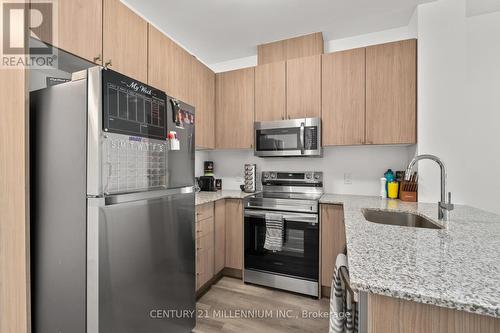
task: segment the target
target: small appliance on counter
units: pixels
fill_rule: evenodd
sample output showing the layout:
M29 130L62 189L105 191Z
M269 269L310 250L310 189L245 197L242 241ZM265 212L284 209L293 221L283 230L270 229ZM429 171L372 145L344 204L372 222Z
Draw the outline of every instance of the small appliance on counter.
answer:
M222 179L215 179L215 186L217 191L218 191L222 190Z
M212 161L204 161L204 176L214 176L214 162Z
M200 176L198 180L198 183L201 191L215 192L216 190L215 182L215 178L212 176Z
M251 193L256 192L256 178L257 168L256 164L245 164L244 169L244 180L243 191L249 193Z

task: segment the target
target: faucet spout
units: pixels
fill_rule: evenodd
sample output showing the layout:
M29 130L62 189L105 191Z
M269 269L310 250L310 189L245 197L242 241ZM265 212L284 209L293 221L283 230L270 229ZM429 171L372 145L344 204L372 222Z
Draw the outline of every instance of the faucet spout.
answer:
M446 178L447 176L446 167L443 161L438 157L434 155L428 154L416 155L409 164L406 170L405 175L405 180L409 180L411 175L412 170L416 163L421 160L426 159L431 160L435 162L439 165L441 174L440 180L441 190L440 197L440 201L438 204L438 218L441 220L447 220L449 216L449 211L453 210L454 206L451 202L451 191L448 195L448 202L446 199Z

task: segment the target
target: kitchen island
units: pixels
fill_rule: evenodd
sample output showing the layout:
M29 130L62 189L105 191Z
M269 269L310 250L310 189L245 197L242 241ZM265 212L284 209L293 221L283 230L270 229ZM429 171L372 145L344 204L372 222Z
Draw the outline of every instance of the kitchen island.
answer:
M425 203L410 203L397 200L388 200L367 196L325 194L319 201L323 204L343 204L350 278L351 287L369 295L378 295L472 313L487 316L484 320L491 322L491 331L500 330L500 216L465 205L456 205L447 222L437 220L437 204ZM361 210L365 208L410 212L428 218L444 229L430 229L378 224L367 221ZM391 308L390 300L374 296L367 302ZM399 311L407 305L399 304ZM368 327L371 321L369 308ZM384 317L378 309L377 315ZM401 311L397 317L403 317Z

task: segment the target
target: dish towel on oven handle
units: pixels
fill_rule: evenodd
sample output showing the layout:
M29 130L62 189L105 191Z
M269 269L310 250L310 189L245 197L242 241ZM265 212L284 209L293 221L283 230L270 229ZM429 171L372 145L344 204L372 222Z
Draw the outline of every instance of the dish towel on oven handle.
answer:
M347 291L340 275L340 268L343 267L348 268L347 257L345 254L341 253L337 256L332 283L330 301L330 324L329 333L358 333L357 320L357 311L355 302L351 299L351 294Z
M283 244L283 233L284 225L283 216L280 214L270 213L266 213L265 216L266 232L265 237L264 248L271 251L281 251Z

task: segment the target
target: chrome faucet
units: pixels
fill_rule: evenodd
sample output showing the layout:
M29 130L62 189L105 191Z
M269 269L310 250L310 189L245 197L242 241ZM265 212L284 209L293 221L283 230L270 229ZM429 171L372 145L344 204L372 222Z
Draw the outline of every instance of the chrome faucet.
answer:
M448 192L448 200L446 203L446 178L447 174L445 165L441 159L436 156L428 154L422 154L414 157L407 167L405 174L405 180L409 180L411 176L412 169L416 163L420 160L427 159L434 161L440 166L441 174L441 198L438 204L438 220L448 220L449 216L449 211L453 210L454 206L451 202L451 192Z

